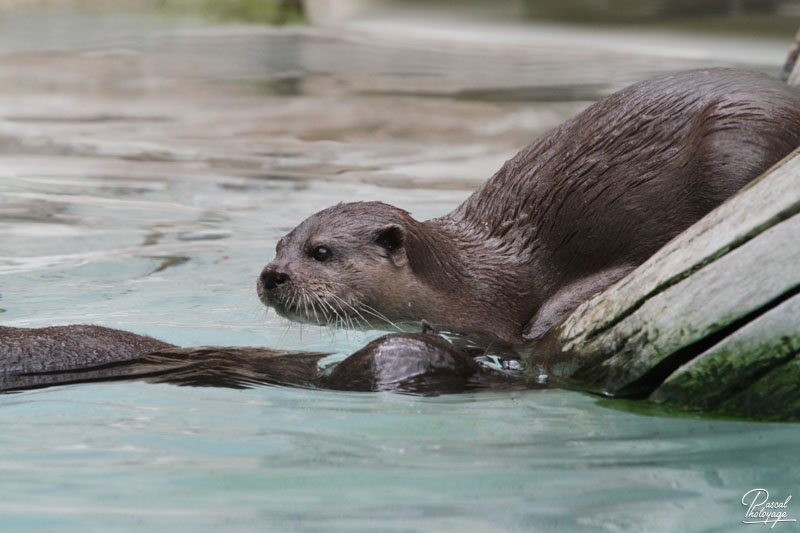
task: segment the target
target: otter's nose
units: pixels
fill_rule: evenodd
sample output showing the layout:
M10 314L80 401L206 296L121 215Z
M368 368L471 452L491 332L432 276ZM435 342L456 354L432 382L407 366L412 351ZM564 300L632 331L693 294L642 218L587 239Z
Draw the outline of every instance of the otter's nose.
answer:
M289 280L289 275L272 267L266 267L261 273L260 277L263 287L268 290L272 290Z

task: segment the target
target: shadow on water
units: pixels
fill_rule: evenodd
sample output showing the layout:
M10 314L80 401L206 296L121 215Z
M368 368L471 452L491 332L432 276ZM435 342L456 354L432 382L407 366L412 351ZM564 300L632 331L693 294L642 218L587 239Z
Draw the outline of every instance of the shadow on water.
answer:
M151 275L160 272L162 272L170 268L176 267L184 264L190 261L191 257L184 256L162 257L156 256L152 256L148 258L160 261L159 265L147 275Z
M447 98L455 100L482 102L578 102L595 101L613 92L612 88L606 84L574 84L561 86L538 86L486 89L462 89L449 93L402 91L363 91L359 94L368 95L395 96L427 98Z
M605 83L578 83L576 84L552 85L547 84L513 87L457 88L450 90L421 90L397 88L373 89L374 90L353 88L352 95L358 97L397 97L447 99L480 102L570 102L595 101L613 92L613 87ZM320 78L320 74L308 74L308 75L266 79L261 81L243 80L240 84L252 86L262 94L280 96L307 96L315 94L317 90L307 88L308 82L317 82ZM329 82L336 83L330 77Z

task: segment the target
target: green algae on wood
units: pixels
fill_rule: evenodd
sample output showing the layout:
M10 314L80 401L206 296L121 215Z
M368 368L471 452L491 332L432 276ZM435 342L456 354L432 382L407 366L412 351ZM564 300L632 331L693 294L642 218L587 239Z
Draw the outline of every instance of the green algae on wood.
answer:
M800 418L800 357L796 356L786 363L773 369L747 388L720 405L719 411L726 413L732 413L751 416L765 416L773 418L778 414L785 419L795 419Z
M800 214L763 232L760 236L711 263L665 291L648 298L642 306L611 329L587 341L568 353L582 363L569 377L582 381L591 387L615 394L622 392L660 364L665 364L680 351L713 335L746 316L766 307L786 293L800 287L800 268L790 267L800 264Z
M723 403L740 390L748 388L769 370L790 360L800 352L800 295L796 295L748 324L689 362L670 375L650 397L654 402L696 406L702 408L714 408Z
M594 382L612 392L617 392L641 378L659 364L665 363L678 352L706 339L750 314L768 308L785 294L800 287L800 269L791 266L800 264L800 214L763 232L760 236L710 264L666 291L648 300L641 309L620 324L615 333L624 335L628 331L634 331L623 349L604 361L595 369L588 369L586 375L595 374ZM605 346L602 338L598 337L597 343L600 350ZM786 246L793 240L795 246Z

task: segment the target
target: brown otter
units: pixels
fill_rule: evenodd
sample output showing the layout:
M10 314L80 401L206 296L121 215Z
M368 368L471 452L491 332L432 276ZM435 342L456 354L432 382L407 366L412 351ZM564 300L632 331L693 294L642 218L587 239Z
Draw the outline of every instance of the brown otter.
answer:
M150 337L115 329L91 325L70 325L39 328L19 328L0 326L0 373L45 373L99 365L131 359L148 352L174 347L175 346Z
M505 374L486 369L431 330L421 334L407 333L385 335L349 356L327 373L319 373L318 362L329 354L282 351L258 347L205 347L183 348L129 332L91 325L72 325L42 328L22 328L0 327L0 392L76 383L140 379L151 382L198 386L211 386L241 388L259 384L286 385L356 391L388 391L422 393L456 392L489 388L528 388L539 385L527 383L521 375Z
M800 95L793 89L764 74L732 69L708 69L679 72L635 84L593 105L523 149L452 213L420 223L405 211L379 202L338 204L308 218L278 242L276 258L263 269L258 281L259 299L285 317L306 322L380 326L426 320L443 329L471 334L485 334L512 343L540 336L578 304L628 273L672 238L800 145Z

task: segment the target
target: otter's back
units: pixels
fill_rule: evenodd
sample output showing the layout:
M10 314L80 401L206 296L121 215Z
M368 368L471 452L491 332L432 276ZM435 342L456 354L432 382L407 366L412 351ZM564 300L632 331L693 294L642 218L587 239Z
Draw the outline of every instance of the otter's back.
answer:
M501 241L524 257L532 248L548 248L554 268L577 275L613 263L640 263L659 247L800 145L800 93L765 74L731 69L708 69L679 72L645 81L618 92L593 105L523 149L447 218Z

